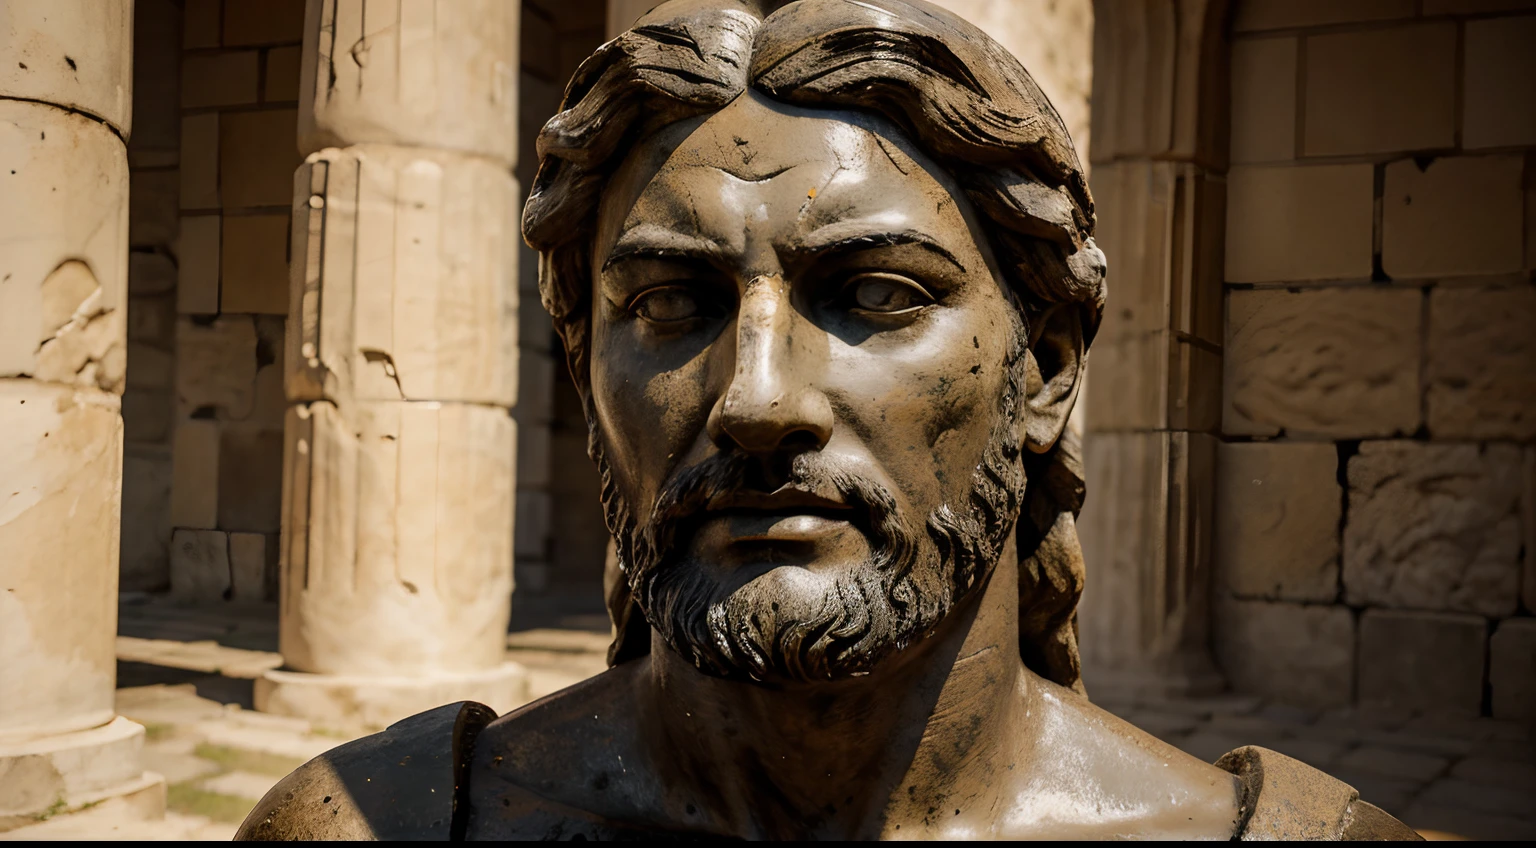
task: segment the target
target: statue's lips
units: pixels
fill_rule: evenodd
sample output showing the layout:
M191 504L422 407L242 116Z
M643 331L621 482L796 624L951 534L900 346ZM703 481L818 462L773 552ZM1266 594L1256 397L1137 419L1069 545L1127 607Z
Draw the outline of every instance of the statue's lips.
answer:
M706 508L701 529L707 536L723 530L728 542L767 541L809 542L849 528L855 513L852 505L805 490L786 487L772 493L737 491L716 496Z

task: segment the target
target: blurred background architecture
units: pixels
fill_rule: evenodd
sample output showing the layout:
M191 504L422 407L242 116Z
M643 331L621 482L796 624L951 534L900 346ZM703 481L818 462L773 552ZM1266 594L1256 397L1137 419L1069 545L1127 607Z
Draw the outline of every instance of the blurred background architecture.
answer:
M656 2L645 0L0 0L0 462L0 831L90 806L153 821L169 796L183 835L214 835L260 795L261 777L361 729L466 696L505 710L600 668L606 626L601 586L606 541L579 403L537 294L536 257L516 235L522 200L537 165L533 142L579 62ZM1536 1L1515 0L935 0L975 22L1020 58L1060 110L1090 171L1112 294L1076 423L1085 432L1090 492L1080 527L1090 574L1080 620L1088 689L1101 702L1203 757L1255 740L1337 772L1414 826L1536 837L1528 802L1536 790L1536 645Z

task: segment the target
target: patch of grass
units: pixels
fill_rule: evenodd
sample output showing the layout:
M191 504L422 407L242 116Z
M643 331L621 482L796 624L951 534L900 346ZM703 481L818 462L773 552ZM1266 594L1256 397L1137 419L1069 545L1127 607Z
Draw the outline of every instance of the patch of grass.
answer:
M340 729L318 726L312 728L311 733L314 735L329 738L333 738L345 741L351 741L357 735Z
M237 824L243 822L256 803L252 800L208 791L194 786L192 781L170 785L167 790L167 809L180 813L201 816L221 822Z
M64 797L60 796L47 808L33 816L38 821L45 821L65 811L67 807L67 803Z
M169 737L174 733L176 729L175 725L166 723L148 722L143 722L146 733L146 741L154 741Z
M223 771L232 771L237 770L275 776L286 776L303 764L304 760L275 754L247 751L206 743L198 743L193 752L196 756L218 764Z

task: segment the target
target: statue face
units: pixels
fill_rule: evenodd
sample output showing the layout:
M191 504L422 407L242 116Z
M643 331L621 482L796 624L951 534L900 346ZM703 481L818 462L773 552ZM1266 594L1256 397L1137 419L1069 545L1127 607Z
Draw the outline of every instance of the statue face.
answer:
M605 189L593 251L590 389L603 461L629 516L611 516L628 540L630 582L647 618L668 643L711 674L757 678L828 679L864 672L923 637L994 563L1001 539L983 538L984 511L1000 509L997 463L1016 462L1022 422L1015 419L1023 348L1020 323L970 205L953 181L886 121L866 114L790 108L749 92L717 114L675 125L637 147Z

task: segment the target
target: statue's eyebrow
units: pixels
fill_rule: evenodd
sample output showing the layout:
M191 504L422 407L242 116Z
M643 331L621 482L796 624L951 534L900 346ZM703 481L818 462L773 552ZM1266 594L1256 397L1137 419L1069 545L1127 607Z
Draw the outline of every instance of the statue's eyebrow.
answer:
M623 232L605 259L601 270L606 271L620 262L633 259L688 260L700 261L725 268L730 262L730 254L724 246L713 240L684 234L658 224L642 223Z
M822 227L786 247L788 252L798 258L824 257L876 248L904 245L912 245L932 253L951 264L963 274L968 270L962 262L936 238L915 229L871 229L870 222L842 221Z

